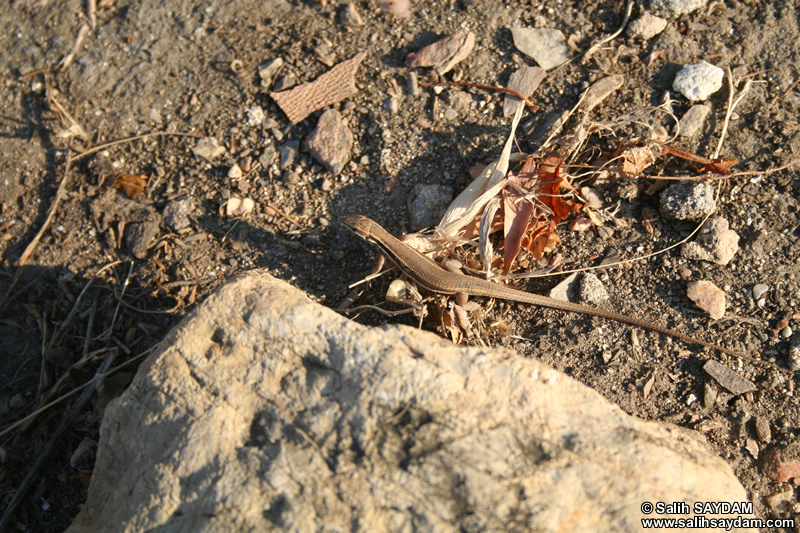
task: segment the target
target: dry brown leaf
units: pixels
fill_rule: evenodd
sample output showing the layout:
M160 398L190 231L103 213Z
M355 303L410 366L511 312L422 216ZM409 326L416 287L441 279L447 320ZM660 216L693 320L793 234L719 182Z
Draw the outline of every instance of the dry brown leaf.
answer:
M126 174L118 177L113 186L113 188L121 190L130 198L136 200L144 192L148 178L146 175L132 175Z
M655 161L652 151L647 147L639 146L635 146L624 149L620 156L620 170L625 177L636 176L642 174L645 169L652 165Z

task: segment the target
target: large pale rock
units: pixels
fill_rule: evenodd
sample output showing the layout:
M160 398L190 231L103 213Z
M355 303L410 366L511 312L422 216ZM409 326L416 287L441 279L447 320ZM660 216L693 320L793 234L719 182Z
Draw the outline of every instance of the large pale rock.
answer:
M632 418L594 392L562 374L508 350L457 347L431 334L404 327L367 328L343 318L280 282L260 273L233 280L211 296L172 332L140 369L130 388L106 409L97 460L87 502L69 531L267 531L271 530L394 531L534 530L539 531L640 531L644 502L746 501L746 494L726 464L689 431Z

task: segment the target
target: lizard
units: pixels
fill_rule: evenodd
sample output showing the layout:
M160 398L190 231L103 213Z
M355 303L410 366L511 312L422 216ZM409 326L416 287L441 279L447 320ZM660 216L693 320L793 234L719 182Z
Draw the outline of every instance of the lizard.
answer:
M362 215L344 217L343 222L359 236L378 247L384 256L395 264L399 269L420 286L434 293L452 295L460 293L468 295L500 299L604 318L646 329L679 339L689 344L697 344L757 363L765 363L741 353L678 331L644 320L601 308L556 299L528 292L479 278L449 271L442 267L432 259L403 243L374 221Z

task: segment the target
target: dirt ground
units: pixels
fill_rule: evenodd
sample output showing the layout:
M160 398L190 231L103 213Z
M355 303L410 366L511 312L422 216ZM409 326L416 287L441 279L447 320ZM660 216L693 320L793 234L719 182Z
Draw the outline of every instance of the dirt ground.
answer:
M343 3L293 0L170 2L158 6L122 0L99 2L96 27L86 32L68 67L59 69L86 20L85 1L18 0L0 7L0 87L3 105L0 130L0 255L0 339L0 431L89 382L104 363L119 369L88 402L75 408L80 391L0 438L0 509L4 510L51 439L55 444L8 525L20 531L62 531L84 502L103 406L123 389L150 348L199 301L233 274L256 267L265 268L335 308L371 268L373 251L341 226L340 217L364 213L398 235L408 226L408 197L416 184L438 184L464 188L471 167L497 158L509 132L510 118L502 118L502 94L465 88L406 95L406 55L462 27L475 33L478 45L445 79L503 85L518 67L536 64L514 47L509 26L560 28L578 53L616 30L623 21L625 2L455 0L414 3L412 17L401 20L379 10L376 2L355 2L364 25L342 24ZM800 328L799 166L768 173L800 157L800 40L797 7L791 2L717 1L669 23L665 31L646 42L622 33L584 63L580 58L550 73L532 98L543 110L522 120L535 127L548 113L571 109L589 83L609 74L624 74L625 85L593 112L594 121L607 122L661 102L681 66L705 60L755 82L732 116L721 155L741 160L734 170L754 173L729 179L717 210L740 236L740 251L728 266L685 261L676 250L598 274L611 296L610 308L733 347L786 369L791 339L783 336ZM800 403L793 393L796 377L616 323L527 306L495 304L486 322L503 321L510 329L504 338L497 327L485 341L508 345L571 375L635 416L701 430L711 447L732 466L762 517L776 516L764 498L786 488L764 476L755 457L767 446L787 446L800 432ZM280 56L285 62L282 72L306 83L362 50L367 54L356 76L359 93L338 105L355 136L351 161L338 176L327 171L302 149L288 171L278 167L282 146L308 137L321 111L293 126L262 86L257 66ZM631 199L629 183L610 181L596 186L623 224L610 233L560 231L562 253L571 267L591 266L614 251L626 259L664 248L686 237L697 224L655 219L649 232L642 212L658 211L658 196L644 179ZM191 153L197 138L164 135L118 144L66 164L69 153L148 132L176 132L215 137L229 151L210 164ZM712 154L720 135L729 96L726 86L709 99L714 111L701 134L675 143L697 154ZM686 283L702 279L713 281L727 296L727 316L714 322L685 298ZM706 359L717 358L757 385L758 391L737 397L725 392L701 369ZM110 186L122 174L147 176L146 192L134 200ZM184 196L191 200L182 229L174 230L164 220L165 205ZM230 196L254 199L254 211L243 218L221 216L220 208ZM689 162L663 157L648 173L694 175ZM25 267L20 258L45 222L61 183L61 202ZM247 155L264 164L239 181L228 177L229 167ZM153 242L136 257L132 253L134 228L156 231ZM86 140L64 135L66 113L89 134ZM557 276L528 283L527 290L544 293L561 279ZM761 416L772 431L768 445L756 437L755 422ZM382 282L375 282L359 303L382 301ZM673 91L673 112L680 117L692 104ZM598 150L614 150L615 138L599 136L591 141ZM264 121L251 125L247 111L258 105L266 114ZM519 128L519 148L534 151L525 129ZM752 296L756 283L769 286L763 302ZM397 86L401 93L396 111L386 106ZM431 70L419 68L420 82L436 81ZM367 313L359 319L378 324L388 319ZM615 132L623 139L638 133L630 126ZM718 393L717 402L707 402L710 389ZM664 51L648 66L649 56Z

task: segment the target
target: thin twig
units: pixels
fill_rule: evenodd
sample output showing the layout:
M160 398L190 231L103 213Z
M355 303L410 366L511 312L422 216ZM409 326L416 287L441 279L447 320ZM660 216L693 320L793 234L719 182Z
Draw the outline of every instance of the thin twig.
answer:
M734 110L748 91L752 84L753 79L748 79L742 91L736 101L733 101L735 90L732 73L729 66L727 70L729 90L728 106L723 124L722 132L712 159L718 158L726 135L731 116Z
M589 59L601 46L617 37L624 29L629 21L633 5L633 0L628 0L625 16L621 25L617 31L610 35L602 39L590 47L583 55L584 60Z
M541 107L535 104L534 104L526 97L517 91L506 87L466 82L439 82L435 83L421 83L420 86L428 88L433 87L469 87L503 92L514 96L522 100L532 113L536 113Z

